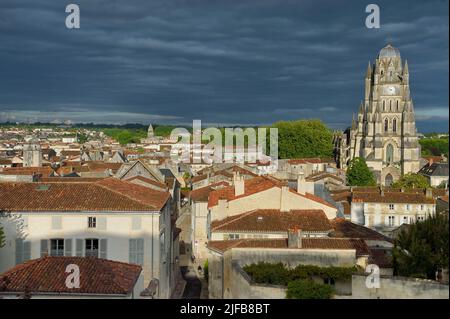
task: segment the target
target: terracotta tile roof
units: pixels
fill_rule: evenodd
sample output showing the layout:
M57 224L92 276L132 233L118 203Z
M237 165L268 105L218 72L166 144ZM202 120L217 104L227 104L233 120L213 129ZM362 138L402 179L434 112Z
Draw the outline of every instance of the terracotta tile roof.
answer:
M388 254L386 250L382 249L374 248L373 249L369 249L370 254L369 259L369 263L372 264L376 264L378 267L383 268L392 268L393 266L393 260L392 256Z
M321 180L327 178L331 178L339 182L344 183L344 180L337 176L333 174L325 172L318 172L313 174L312 174L305 178L308 181L313 181L313 182Z
M50 167L8 167L4 168L0 168L0 174L7 175L41 175L45 177L48 177L53 171L54 170Z
M189 180L193 183L194 183L207 179L208 175L207 177L207 174L205 174L203 175L194 176Z
M90 257L42 257L44 258L35 259L16 266L0 275L0 293L5 292L9 292L18 293L26 291L33 293L41 293L94 294L121 294L126 295L131 293L141 272L142 268L140 265L131 264L108 260ZM67 288L65 283L68 275L65 268L70 264L75 264L79 266L80 270L80 289Z
M368 240L382 240L392 242L392 239L381 234L376 231L360 225L355 224L350 221L343 218L336 218L330 221L334 230L330 235L330 237L339 238L358 238Z
M159 187L163 189L167 189L167 185L158 181L152 180L154 179L147 178L143 176L138 175L136 176L135 176L125 179L125 181L130 182L136 181L136 180L149 184Z
M1 158L0 159L0 165L8 165L12 164L12 160L11 159Z
M290 248L293 249L336 249L351 250L356 249L356 256L369 255L369 250L364 240L358 239L330 238L302 238L302 248ZM233 248L265 248L284 249L288 249L288 239L240 239L238 240L208 241L208 248L221 253Z
M216 190L222 186L223 187L230 186L230 183L225 181L219 181L221 182L214 183L204 187L199 188L192 190L189 194L191 199L198 202L208 202L208 197L211 192Z
M157 208L158 210L162 209L165 204L170 198L170 193L167 191L160 191L156 190L143 186L120 180L116 178L108 178L98 181L96 184L117 192L130 198L138 201L144 204Z
M112 178L108 178L94 183L83 182L83 183L64 182L48 183L0 183L0 209L4 209L10 211L119 211L123 212L130 211L153 211L160 210L171 196L168 192L162 192Z
M102 162L90 161L86 164L89 169L89 171L102 171L110 169L114 172L116 172L122 165L122 163L112 163L106 162L108 163Z
M424 194L417 193L401 192L386 192L382 195L378 192L364 193L354 192L352 196L352 201L355 202L385 203L418 203L431 204L435 203L435 199L426 197Z
M449 196L447 195L443 195L445 196L440 196L439 199L447 203L448 205L449 201Z
M90 177L42 177L38 179L38 182L45 183L64 182L64 183L68 182L77 183L84 183L88 182L93 183L103 179L105 178L100 178L94 177L96 178Z
M269 178L264 176L260 176L248 180L244 180L245 191L243 195L235 196L234 186L230 186L213 192L212 191L209 198L208 207L212 207L218 204L218 201L221 199L231 200L251 195L271 188L280 186L281 188L282 183Z
M322 210L292 210L288 212L281 212L280 210L260 209L230 217L224 219L219 221L213 221L211 227L212 231L221 232L235 231L238 232L286 232L291 228L298 228L304 231L313 232L327 232L333 229L332 225L326 215Z
M283 182L275 178L267 176L260 176L245 180L244 181L244 195L235 196L234 186L230 186L210 193L208 204L208 208L216 206L221 199L230 201L248 196L276 187L280 188L287 185ZM303 194L298 194L294 189L289 189L290 192L295 194L317 202L330 207L335 208L336 207L319 197L309 193Z
M79 156L81 152L79 151L81 150L62 150L60 154L64 156Z

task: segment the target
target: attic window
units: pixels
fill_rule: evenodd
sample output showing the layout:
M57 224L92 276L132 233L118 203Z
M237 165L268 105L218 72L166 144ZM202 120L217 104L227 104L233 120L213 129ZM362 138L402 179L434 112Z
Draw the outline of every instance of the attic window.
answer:
M51 185L44 185L40 184L42 185L37 185L36 188L37 191L44 191L49 190L50 186Z
M263 217L262 216L258 216L257 219L257 221L262 221L263 219Z

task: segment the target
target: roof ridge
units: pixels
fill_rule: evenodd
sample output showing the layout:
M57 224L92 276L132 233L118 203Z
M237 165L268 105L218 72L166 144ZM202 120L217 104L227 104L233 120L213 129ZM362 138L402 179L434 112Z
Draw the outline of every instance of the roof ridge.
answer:
M122 196L146 206L150 207L153 211L154 210L157 208L154 206L149 204L142 201L127 194L125 194L117 190L109 188L105 185L99 183L106 180L112 180L115 178L111 177L110 178L106 178L101 180L94 183L86 183L89 184L93 184L97 186L107 190L121 195ZM140 186L129 182L121 180L119 181L121 182L134 185L136 186Z
M232 216L227 217L227 218L232 217L230 218L237 217L228 221L222 224L211 229L212 230L216 230L217 228L225 226L231 223L241 219L259 210L251 210L253 211L246 212L238 215ZM218 222L220 222L219 220Z

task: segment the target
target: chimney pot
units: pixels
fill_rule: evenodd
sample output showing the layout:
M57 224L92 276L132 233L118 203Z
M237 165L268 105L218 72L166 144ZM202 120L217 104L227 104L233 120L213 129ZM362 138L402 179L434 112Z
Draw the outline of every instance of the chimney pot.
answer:
M301 229L295 228L291 229L288 229L288 248L302 248L302 233Z

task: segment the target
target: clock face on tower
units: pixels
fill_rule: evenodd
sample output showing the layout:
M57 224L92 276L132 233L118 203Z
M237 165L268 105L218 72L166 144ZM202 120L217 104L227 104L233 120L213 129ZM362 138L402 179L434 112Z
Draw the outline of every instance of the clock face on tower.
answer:
M394 95L396 91L396 90L394 86L388 86L387 88L386 86L385 92L389 95Z

